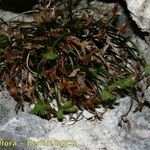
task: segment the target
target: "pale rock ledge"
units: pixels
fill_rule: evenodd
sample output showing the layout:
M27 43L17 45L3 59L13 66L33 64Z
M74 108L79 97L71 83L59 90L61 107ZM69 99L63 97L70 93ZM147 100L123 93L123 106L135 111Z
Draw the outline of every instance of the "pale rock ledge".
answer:
M127 5L128 9L129 10L131 15L133 19L142 31L147 32L149 32L150 34L150 0L126 0Z

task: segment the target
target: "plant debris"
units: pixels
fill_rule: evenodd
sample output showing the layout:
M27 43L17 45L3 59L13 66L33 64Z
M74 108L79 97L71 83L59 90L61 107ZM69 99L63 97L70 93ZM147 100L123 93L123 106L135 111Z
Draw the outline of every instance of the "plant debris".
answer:
M19 105L23 105L23 101L27 101L30 103L35 103L35 107L32 112L44 118L49 119L53 117L57 117L59 121L63 120L65 114L76 113L77 111L86 109L95 113L97 107L112 107L118 97L131 96L133 100L140 104L141 103L137 96L138 93L141 89L139 82L143 77L146 64L142 55L138 48L131 42L131 38L123 37L123 33L127 27L128 23L118 27L113 26L112 22L117 18L117 12L116 5L110 14L110 19L106 21L106 19L94 20L92 16L84 12L85 9L73 11L71 1L68 1L68 9L66 9L60 5L59 1L54 1L49 5L44 1L40 1L38 5L35 6L39 13L35 18L35 21L30 23L15 21L8 22L0 21L0 83L6 85L12 97L14 97ZM149 67L146 67L146 74L149 74Z

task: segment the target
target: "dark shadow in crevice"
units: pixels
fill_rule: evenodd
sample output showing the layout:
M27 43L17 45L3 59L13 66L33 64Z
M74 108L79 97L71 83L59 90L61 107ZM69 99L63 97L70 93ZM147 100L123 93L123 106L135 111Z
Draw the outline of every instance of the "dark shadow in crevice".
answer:
M30 10L32 10L33 6L39 1L37 0L1 0L0 3L0 9L7 11L15 12L16 13L20 13Z

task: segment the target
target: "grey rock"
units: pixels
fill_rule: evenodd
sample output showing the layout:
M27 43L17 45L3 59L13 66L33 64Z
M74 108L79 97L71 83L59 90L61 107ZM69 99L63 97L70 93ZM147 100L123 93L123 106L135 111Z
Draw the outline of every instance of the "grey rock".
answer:
M16 116L16 112L13 110L15 110L16 102L9 96L8 91L4 91L0 93L0 125L1 125L7 122L7 121L15 116Z
M131 13L131 15L133 19L141 29L142 31L149 32L150 34L150 0L126 0L127 5L128 9Z
M125 24L127 22L131 21L131 24L130 22L128 29L127 27L125 34L124 32L124 36L128 37L128 36L132 37L132 40L141 52L142 52L145 59L148 64L150 64L150 51L149 53L150 45L150 35L149 29L147 30L146 28L144 29L145 26L149 27L147 28L150 28L150 24L147 24L146 20L145 22L140 20L141 19L136 18L136 20L135 20L133 15L131 12L130 14L133 18L132 17L133 21L129 20L129 17L127 13L126 14L126 9L119 5L118 8L118 12L119 16L117 20L117 25L119 26ZM132 2L135 1L134 0L128 1L127 4L132 1L130 8L131 7L137 7L135 6L139 3L136 4ZM143 31L149 32L149 33L148 33L144 35ZM142 26L138 25L140 24L144 24ZM136 14L137 15L139 15L138 11ZM129 8L129 12L130 11L132 12L132 8L131 11ZM149 17L147 16L143 16L143 18L145 17ZM149 21L150 23L150 19L148 19ZM144 0L140 0L142 1Z
M0 9L0 18L7 22L10 21L18 20L19 21L23 21L30 22L34 21L34 20L33 16L29 15L25 15L11 12L7 11L2 11L4 10Z
M131 99L128 97L117 100L120 104L115 109L109 110L104 114L102 121L87 121L83 119L77 122L73 125L62 124L55 119L48 121L26 112L21 112L17 115L12 118L9 118L9 120L3 124L0 125L0 138L6 141L15 141L17 144L17 146L13 148L16 150L22 149L23 150L28 150L26 149L32 150L36 149L38 150L42 149L43 150L52 150L59 149L66 150L64 149L75 150L83 150L87 149L92 150L105 148L111 150L138 150L140 149L149 150L150 144L149 142L150 138L150 115L149 110L146 106L142 112L132 113L133 109L129 115L128 118L131 123L131 129L127 129L127 124L123 124L122 128L118 126L118 121L120 120L120 116L126 112L130 105ZM71 145L66 148L62 143L67 140L75 144ZM31 147L26 143L30 141L40 145L37 147L35 146ZM14 101L13 99L9 99L9 103L13 103ZM49 146L44 146L46 140L49 144ZM9 147L3 147L9 150Z

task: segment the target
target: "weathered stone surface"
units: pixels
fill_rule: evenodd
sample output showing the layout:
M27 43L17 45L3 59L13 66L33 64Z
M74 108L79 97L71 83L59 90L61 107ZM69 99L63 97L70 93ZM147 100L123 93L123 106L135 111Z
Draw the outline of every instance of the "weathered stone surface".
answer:
M3 108L0 112L6 115L0 115L0 117L5 116L6 120L2 121L0 124L0 139L7 141L13 141L17 142L17 146L12 148L15 150L35 150L33 149L40 150L54 150L59 149L66 150L90 150L101 149L105 148L111 150L138 150L140 149L149 150L150 144L149 142L150 138L150 115L149 110L146 106L141 113L139 112L132 114L132 110L128 117L128 118L131 123L131 129L128 129L125 123L122 128L118 126L118 121L120 120L120 116L127 112L128 107L129 109L131 98L127 97L123 99L119 99L119 105L115 109L109 110L104 114L102 121L87 121L83 119L77 122L73 125L69 125L61 123L54 119L50 121L45 120L33 115L26 112L21 112L17 115L15 114L14 107L15 101L9 96L7 92L0 92L0 106L2 103L4 107L9 111L7 113ZM31 147L26 143L30 141L36 141L37 144L41 142L40 147L34 147L36 146ZM71 141L73 144L67 147L63 147L63 141ZM49 147L44 145L45 140L49 143ZM13 149L8 147L4 149ZM11 117L10 114L14 114Z
M28 15L22 15L15 13L10 12L8 11L4 11L0 9L0 19L1 17L4 21L17 20L23 21L30 22L34 20L33 17L34 16L28 16L30 15L26 16Z
M142 30L143 31L149 32L150 34L150 0L126 0L127 4L127 6L129 10L131 13L131 15L133 19Z
M12 99L9 95L7 91L3 92L1 92L0 95L0 125L4 124L9 120L15 116L16 116L16 114L14 110L15 110L16 102L13 100Z
M109 18L108 17L112 9L115 5L114 3L105 3L94 1L91 2L90 5L87 5L87 1L86 0L82 0L80 5L79 6L75 8L75 10L80 9L81 12L85 14L89 14L93 16L93 18L97 20L98 19L102 18L105 20L111 19ZM30 15L29 17L29 15L25 15L14 13L12 13L16 11L11 12L10 13L11 9L11 7L7 10L10 10L10 11L4 11L6 9L4 8L3 7L4 10L2 10L1 11L2 7L0 7L0 14L0 18L4 19L6 21L14 20L18 20L23 21L30 22L34 20L34 17ZM14 4L15 8L17 4L16 5ZM28 1L26 4L26 6L28 2L29 3ZM1 5L1 2L0 4ZM12 9L13 11L13 8Z
M137 18L134 18L136 14L138 17L139 13L138 12L134 15L131 13L130 13L133 18L133 19L135 22L135 23L131 21L129 27L127 28L125 33L124 36L132 36L132 40L143 54L145 58L147 63L150 64L150 50L149 52L150 46L150 33L149 27L150 29L150 24L149 25L148 22L150 23L150 18L149 17L150 13L149 14L148 16L143 16L143 19L148 17L149 19L147 19L148 21L149 22L142 20L141 20L136 17ZM128 14L126 14L126 9L119 5L118 10L119 18L118 16L117 23L119 26L124 24L125 23L130 21L129 18ZM137 3L136 2L134 3L129 4L131 5L130 7L136 7ZM140 31L144 31L149 32L149 33L144 36L143 37L143 33ZM129 3L132 1L132 2L135 0L128 1L129 0L127 0L128 2ZM138 29L136 25L138 25L139 28ZM140 24L144 24L142 25L140 27ZM128 10L131 11L132 13L132 10ZM140 0L142 1L144 0ZM150 9L148 10L150 11ZM146 27L148 28L145 28Z

